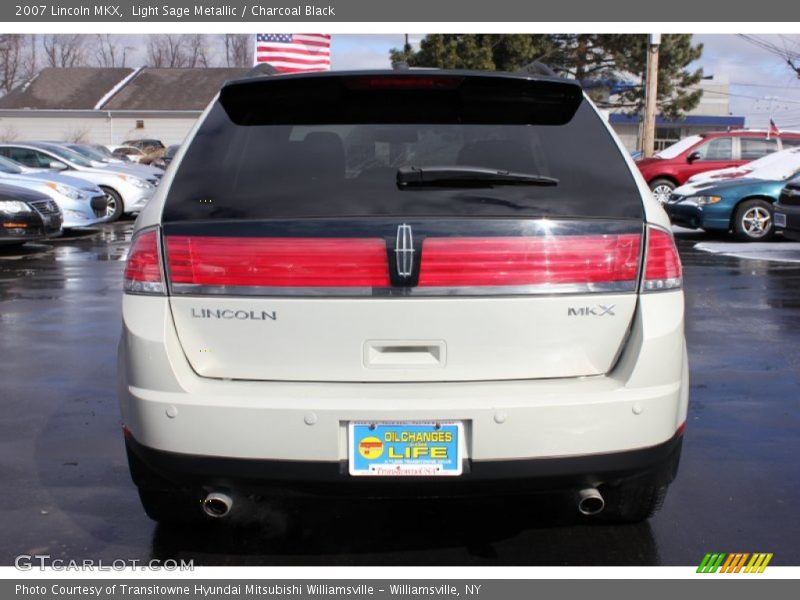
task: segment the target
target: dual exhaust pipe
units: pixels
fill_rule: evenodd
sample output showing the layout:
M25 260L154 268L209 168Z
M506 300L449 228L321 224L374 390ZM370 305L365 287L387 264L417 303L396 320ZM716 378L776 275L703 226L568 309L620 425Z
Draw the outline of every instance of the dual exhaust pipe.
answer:
M595 488L586 488L578 491L577 502L577 508L581 515L590 516L598 514L605 508L605 502L600 492Z
M202 508L205 514L212 518L222 518L227 516L230 512L233 506L233 500L227 494L219 492L211 492L202 500Z
M205 514L212 518L224 518L229 514L233 506L233 499L228 495L221 492L211 492L202 500L202 507ZM605 507L605 502L600 492L595 488L586 488L579 491L577 497L577 507L580 514L587 516L599 514Z

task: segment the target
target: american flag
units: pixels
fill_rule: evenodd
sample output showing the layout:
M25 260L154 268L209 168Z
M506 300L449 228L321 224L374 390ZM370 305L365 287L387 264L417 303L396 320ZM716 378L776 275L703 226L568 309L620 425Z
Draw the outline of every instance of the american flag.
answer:
M287 73L330 70L331 65L330 56L331 35L327 34L256 34L255 63L269 63L280 72Z
M770 139L771 136L778 136L780 135L780 131L772 118L771 120L770 118L768 131L767 135L767 139Z

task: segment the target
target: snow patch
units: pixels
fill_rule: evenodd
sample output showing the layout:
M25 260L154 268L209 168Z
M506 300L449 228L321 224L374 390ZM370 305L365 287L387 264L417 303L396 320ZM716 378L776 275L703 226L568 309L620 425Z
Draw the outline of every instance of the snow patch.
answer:
M695 249L709 253L754 260L760 260L777 262L800 263L800 242L759 242L747 243L725 242L702 242L694 245Z
M98 101L94 107L94 110L99 110L117 93L129 82L141 72L144 67L138 67L114 86Z

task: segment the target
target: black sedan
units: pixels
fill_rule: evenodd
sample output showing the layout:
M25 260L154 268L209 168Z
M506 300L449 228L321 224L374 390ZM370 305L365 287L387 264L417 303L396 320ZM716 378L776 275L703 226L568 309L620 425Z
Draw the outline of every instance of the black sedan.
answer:
M782 232L785 238L793 240L800 241L800 177L796 177L787 183L787 185L783 188L777 201L774 205L774 214L773 218L776 232Z
M60 233L63 217L58 205L46 195L12 185L0 184L0 245L13 245L45 239Z

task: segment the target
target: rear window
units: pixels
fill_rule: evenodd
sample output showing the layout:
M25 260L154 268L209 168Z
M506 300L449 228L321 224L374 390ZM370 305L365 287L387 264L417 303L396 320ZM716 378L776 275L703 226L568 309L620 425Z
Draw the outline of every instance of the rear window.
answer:
M484 104L487 114L468 123L438 106L431 106L431 114L443 115L442 122L391 122L394 107L386 106L387 114L375 116L376 107L369 108L376 122L362 122L349 110L324 109L332 121L344 113L352 122L316 123L297 114L297 125L282 119L233 117L217 102L185 152L168 193L163 216L164 221L231 219L264 219L388 217L561 217L642 219L642 200L626 162L598 114L584 101L566 124L510 124L494 104ZM409 167L451 166L482 167L557 178L557 185L507 185L398 189L397 169ZM438 102L423 94L416 97L404 90L405 102L415 102L413 114L421 114L427 103Z

